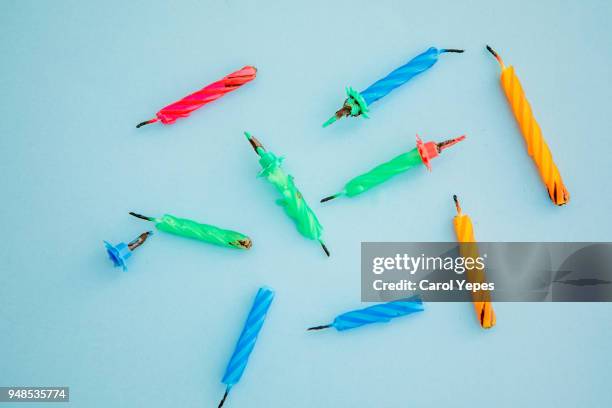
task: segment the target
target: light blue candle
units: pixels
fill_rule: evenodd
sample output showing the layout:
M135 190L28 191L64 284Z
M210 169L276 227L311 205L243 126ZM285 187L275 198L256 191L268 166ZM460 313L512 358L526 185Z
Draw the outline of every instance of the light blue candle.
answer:
M274 297L274 292L270 288L262 287L258 291L240 336L222 379L222 383L226 385L226 390L223 397L218 406L220 408L224 403L231 388L239 382L247 363L265 319L266 315Z
M408 315L416 312L420 312L424 310L421 298L417 295L409 298L378 304L362 309L351 311L337 316L331 324L312 327L307 330L319 330L332 327L339 331L342 331L355 328L372 323L385 323L397 317Z
M394 89L402 85L414 77L430 68L437 62L440 55L447 52L462 53L464 50L450 49L438 49L434 47L430 47L429 49L414 58L404 65L393 71L385 77L377 81L361 93L350 87L346 88L347 97L342 108L335 113L322 127L325 127L346 116L361 116L368 117L369 105L390 93Z

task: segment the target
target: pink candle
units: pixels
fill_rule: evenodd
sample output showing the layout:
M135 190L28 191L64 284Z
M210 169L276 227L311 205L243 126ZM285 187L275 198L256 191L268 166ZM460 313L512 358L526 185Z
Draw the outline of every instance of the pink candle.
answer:
M135 127L139 128L142 126L160 121L164 124L172 124L179 118L186 117L190 115L192 111L196 110L205 105L240 87L246 83L251 81L256 77L257 69L251 66L246 66L241 69L226 76L220 80L213 83L163 108L156 114L156 118L140 123Z

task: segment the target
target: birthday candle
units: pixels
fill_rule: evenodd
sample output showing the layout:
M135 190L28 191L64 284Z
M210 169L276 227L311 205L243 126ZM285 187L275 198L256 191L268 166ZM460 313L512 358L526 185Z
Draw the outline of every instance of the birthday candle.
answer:
M455 194L453 198L455 202L457 213L453 220L454 227L459 244L459 251L462 258L468 258L475 259L479 257L478 245L476 243L475 237L472 224L470 217L462 213L457 196ZM480 290L472 293L472 297L476 316L482 328L488 329L492 327L496 324L496 317L490 299L490 291ZM474 266L474 268L467 268L467 277L470 282L475 283L486 283L486 278L484 269Z
M429 69L437 62L440 55L447 52L460 53L464 52L463 50L451 49L439 49L432 47L411 60L407 63L393 71L385 77L377 81L361 93L350 87L346 88L347 97L342 108L335 113L322 127L325 127L346 116L358 116L362 115L368 119L369 104L370 105L419 74Z
M247 363L265 319L266 315L274 297L274 292L270 288L262 287L257 292L255 299L233 353L228 364L224 375L221 382L226 385L226 390L217 408L221 408L225 401L231 388L240 381Z
M142 122L135 127L140 128L142 126L160 121L164 124L173 124L177 119L189 116L192 112L232 91L253 80L256 76L257 68L250 66L246 66L241 69L226 76L220 80L213 83L187 96L182 99L163 108L156 114L156 118Z
M409 298L378 304L362 309L351 311L337 316L331 324L311 327L307 329L308 331L315 330L320 330L332 327L339 331L342 331L355 328L372 323L385 323L397 317L408 315L416 312L420 312L424 310L421 298L417 295Z
M283 197L276 202L283 207L287 215L294 221L299 232L305 237L319 242L328 257L330 254L322 239L322 234L323 228L312 210L308 205L300 192L294 184L294 178L283 170L281 166L283 159L282 157L277 157L274 153L267 151L259 141L247 132L245 134L251 145L260 158L259 162L262 168L259 177L265 177L269 182L275 186L277 190Z
M104 241L107 254L113 263L115 267L121 267L125 273L127 270L127 259L131 257L133 251L144 243L149 236L153 234L152 230L141 234L135 239L127 244L121 241L118 245L113 245L106 241Z
M465 139L465 135L439 143L429 142L423 143L417 134L416 139L417 147L406 153L401 154L393 159L378 166L369 171L354 178L346 183L343 190L330 196L321 199L322 203L336 198L342 196L352 197L362 193L382 183L395 176L421 164L425 165L431 171L431 166L430 161L441 153L445 149Z
M491 47L487 45L487 49L497 60L501 68L501 84L527 146L527 150L538 169L539 174L547 189L550 198L554 204L560 206L566 204L569 200L569 193L564 184L559 171L553 160L550 150L542 134L540 127L535 118L529 103L522 88L521 84L512 66L505 67L502 59Z
M167 214L160 218L149 217L132 212L128 213L135 217L155 223L155 227L159 230L172 234L202 241L221 246L242 249L249 249L252 245L251 239L245 235L235 231L222 229L211 225L198 223L192 220L180 218Z

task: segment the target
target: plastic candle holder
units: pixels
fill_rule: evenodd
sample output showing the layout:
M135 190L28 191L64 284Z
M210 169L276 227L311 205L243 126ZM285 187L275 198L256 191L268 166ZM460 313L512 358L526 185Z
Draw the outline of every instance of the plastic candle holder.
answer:
M389 161L377 166L371 170L352 179L346 183L343 189L339 192L321 199L321 202L329 201L341 196L353 197L362 193L384 182L397 175L422 164L431 171L431 160L436 157L445 149L465 139L465 135L439 143L431 142L423 143L417 134L416 139L416 147L410 151L402 154Z
M149 217L132 212L128 213L135 217L155 223L155 227L161 231L180 236L230 248L245 249L251 248L252 242L248 236L235 231L222 229L212 225L202 224L192 220L181 218L166 214L160 218Z
M542 180L545 185L550 198L555 205L560 206L566 204L570 199L569 193L564 184L559 171L553 159L552 154L544 138L540 127L534 116L532 110L513 67L511 66L506 67L502 59L488 44L487 49L497 60L502 70L500 79L502 87L524 139L529 156L533 159Z
M429 49L415 57L404 65L393 71L385 77L377 81L371 85L361 93L350 87L346 88L347 98L342 107L322 126L325 127L344 117L351 116L362 116L368 118L369 106L388 94L393 90L409 81L411 79L429 69L437 62L440 55L444 53L463 53L463 50L453 49L438 49L434 47L430 47Z
M258 291L241 333L222 379L222 383L226 385L226 390L217 408L222 407L232 387L240 381L254 347L268 311L274 297L274 291L266 287L262 287Z
M294 183L294 178L283 170L281 166L283 158L277 156L264 148L260 141L245 131L245 136L255 151L259 156L259 160L262 170L258 176L264 178L270 182L282 196L276 203L284 208L285 212L294 222L301 235L309 239L315 240L319 242L326 255L330 257L330 253L325 244L322 238L323 229L316 216L305 200L303 196Z
M459 253L462 258L467 258L476 259L480 256L474 233L472 222L469 216L463 214L457 197L455 194L453 197L455 203L457 214L453 220L454 227L459 245ZM480 290L472 293L472 297L475 313L481 327L485 329L492 328L496 323L496 316L491 303L490 291ZM486 278L484 269L476 267L471 268L467 268L466 274L469 281L473 283L486 283Z
M251 81L256 77L257 69L251 66L246 66L241 69L226 76L220 80L213 83L163 108L157 113L155 118L142 122L136 126L137 128L160 121L164 124L171 124L180 118L188 117L192 112L234 90Z
M355 328L372 323L385 323L395 318L408 315L416 312L420 312L424 310L423 304L421 298L417 295L411 297L385 303L378 304L365 308L344 313L336 317L332 323L324 325L311 327L307 331L320 330L333 327L338 331L342 331Z
M127 261L131 256L133 251L144 243L149 236L153 234L153 231L148 231L141 234L129 243L120 242L119 244L113 245L106 241L104 243L107 254L115 267L121 267L125 273L127 270Z

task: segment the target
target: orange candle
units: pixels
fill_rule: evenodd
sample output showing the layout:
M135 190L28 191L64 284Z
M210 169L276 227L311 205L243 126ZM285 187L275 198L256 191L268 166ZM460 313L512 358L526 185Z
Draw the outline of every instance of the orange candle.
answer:
M460 257L475 259L479 257L479 253L470 216L463 214L456 195L453 197L457 210L457 214L454 218L453 222L458 242L460 243L459 248ZM488 329L494 326L496 322L496 317L490 299L490 291L480 290L472 293L472 297L476 316L482 328ZM473 268L466 268L467 278L471 283L486 283L486 278L484 269L477 267L475 264Z
M492 53L499 63L502 69L501 76L501 84L514 115L519 125L521 132L526 143L529 156L531 156L538 169L541 178L546 186L549 195L554 204L560 206L566 204L569 200L569 193L564 184L558 169L554 162L549 148L543 137L542 132L534 116L529 103L522 88L521 84L512 66L506 67L501 58L491 47L487 46L487 50Z

